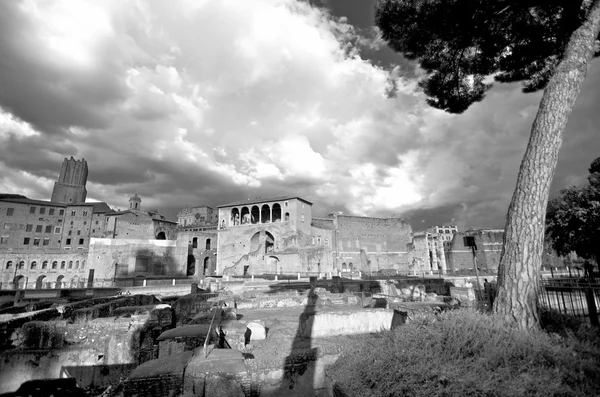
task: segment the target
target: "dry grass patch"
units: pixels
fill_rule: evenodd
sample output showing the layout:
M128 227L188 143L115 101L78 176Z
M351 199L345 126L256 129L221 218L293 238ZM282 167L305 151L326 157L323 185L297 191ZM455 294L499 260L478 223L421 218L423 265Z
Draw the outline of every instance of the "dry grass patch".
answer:
M354 343L328 371L348 396L554 396L600 396L600 349L593 337L580 339L575 333L558 334L541 331L518 331L497 317L466 310L458 310L424 318L392 331L353 338Z

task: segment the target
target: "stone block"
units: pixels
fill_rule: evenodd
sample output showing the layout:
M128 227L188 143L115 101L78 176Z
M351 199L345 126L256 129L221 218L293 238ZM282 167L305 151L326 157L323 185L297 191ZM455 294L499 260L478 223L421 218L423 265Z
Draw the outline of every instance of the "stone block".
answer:
M255 303L253 302L256 300L252 299L244 299L240 301L237 301L236 303L237 309L243 310L246 309L253 309Z
M180 395L183 387L184 377L184 370L192 357L193 352L182 353L146 362L137 367L130 375L124 383L123 392L124 397L143 397L147 396L156 397L174 397Z
M247 326L244 324L236 320L223 320L219 326L220 330L219 334L222 340L221 342L225 341L233 349L237 349L242 350L245 346L246 334Z
M237 310L233 305L222 310L222 319L225 320L237 320Z
M203 349L200 348L195 351L193 356L186 367L183 388L183 393L194 393L199 396L244 396L240 381L247 376L247 371L241 351L231 349L212 349L206 358ZM226 394L221 394L217 389L219 385ZM211 393L207 392L210 388Z
M378 332L391 329L394 312L393 310L379 309L366 309L359 312L324 312L304 313L300 318L299 331L299 336L306 338L325 337L340 335L361 334Z
M471 287L450 287L450 293L452 298L456 299L464 306L468 306L474 304L475 300L476 300L475 295L475 290Z
M263 324L261 324L258 322L251 322L247 324L247 328L250 332L249 339L251 341L259 340L263 340L266 339L266 330Z

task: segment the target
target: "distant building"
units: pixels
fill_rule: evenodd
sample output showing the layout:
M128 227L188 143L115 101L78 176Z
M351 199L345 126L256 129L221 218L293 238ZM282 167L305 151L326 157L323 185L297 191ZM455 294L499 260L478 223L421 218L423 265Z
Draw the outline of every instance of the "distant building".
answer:
M130 209L123 211L114 211L104 202L85 203L88 170L86 161L71 158L63 161L59 177L54 186L51 201L33 200L20 195L0 194L0 288L56 288L79 287L93 284L95 280L123 277L185 274L185 259L188 245L178 249L176 245L176 223L167 220L155 211L146 211L141 208L141 198L135 194L130 200ZM160 239L171 241L159 243L152 242Z
M283 196L264 199L246 200L218 206L218 224L217 273L222 274L251 274L274 273L306 271L307 264L299 249L306 246L310 245L312 229L311 223L312 217L311 208L313 204L299 197L289 196Z
M201 226L216 225L218 220L218 213L212 208L208 206L198 206L190 208L187 207L180 211L177 216L178 218L178 225L184 228Z
M58 181L55 182L51 198L52 202L68 204L72 204L85 203L87 194L86 185L88 174L88 169L87 162L83 159L79 161L74 159L71 155L70 159L64 159L59 176Z
M486 270L496 272L500 261L500 257L503 245L504 230L496 229L480 229L478 230L470 230L454 234L451 244L446 247L445 251L447 264L449 271L468 270L474 270L476 262L479 270Z
M399 218L380 218L353 216L333 212L328 218L312 218L312 203L298 196L282 196L270 198L241 201L219 206L217 274L309 273L316 274L320 273L345 274L353 272L375 272L389 270L408 272L412 254L409 246L412 240L410 225Z

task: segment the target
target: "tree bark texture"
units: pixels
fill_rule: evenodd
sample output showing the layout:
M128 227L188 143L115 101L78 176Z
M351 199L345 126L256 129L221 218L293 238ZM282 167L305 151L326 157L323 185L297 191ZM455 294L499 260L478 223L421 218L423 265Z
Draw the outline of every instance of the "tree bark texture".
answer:
M539 316L537 303L539 283L539 272L541 267L544 242L546 210L551 182L554 174L566 124L586 76L589 62L594 54L595 44L600 28L600 0L595 0L584 21L572 34L564 54L543 94L537 114L533 124L529 141L520 168L515 189L508 212L498 278L498 293L494 308L495 312L512 322L520 329L538 328L539 324Z

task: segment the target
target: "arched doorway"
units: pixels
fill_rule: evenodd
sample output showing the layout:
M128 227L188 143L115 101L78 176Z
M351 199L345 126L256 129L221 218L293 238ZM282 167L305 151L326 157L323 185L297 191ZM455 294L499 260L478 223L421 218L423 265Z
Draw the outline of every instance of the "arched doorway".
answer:
M15 289L24 289L25 285L25 278L23 275L19 275L14 278L13 283Z
M279 260L277 257L273 256L269 256L267 259L267 266L268 272L272 271L276 274L278 274L282 271L279 267Z
M54 288L61 289L63 286L63 281L64 277L65 276L61 275L57 277L56 282L56 287Z
M194 256L192 255L188 255L187 268L187 276L191 276L195 275L196 270L195 267L195 263L196 261Z
M166 236L164 231L162 231L158 233L156 237L157 240L166 240Z
M210 256L209 258L208 256L204 258L203 269L203 275L207 276L210 275L211 275L211 265Z
M37 279L35 287L35 289L42 289L44 284L43 280L47 277L44 275L40 275Z

